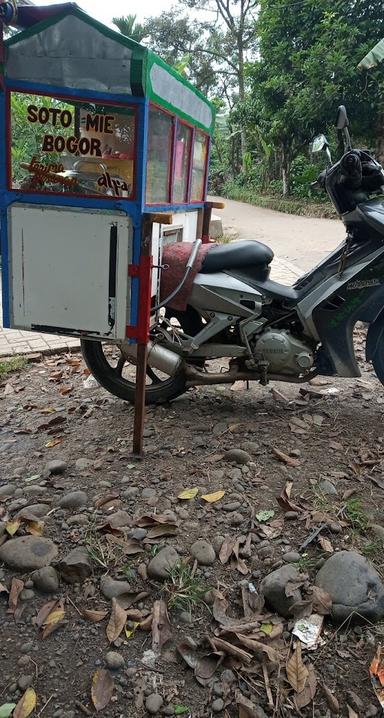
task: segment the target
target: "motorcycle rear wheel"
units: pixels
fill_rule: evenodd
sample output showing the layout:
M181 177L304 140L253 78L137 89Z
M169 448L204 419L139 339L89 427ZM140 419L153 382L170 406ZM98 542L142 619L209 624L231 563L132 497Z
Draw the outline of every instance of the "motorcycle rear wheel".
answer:
M87 340L81 340L81 347L82 354L87 366L99 384L116 397L134 404L136 389L135 380L136 366L124 357L117 346L109 345L99 341ZM174 399L186 392L186 379L182 371L170 377L148 367L147 372L146 405L165 403Z

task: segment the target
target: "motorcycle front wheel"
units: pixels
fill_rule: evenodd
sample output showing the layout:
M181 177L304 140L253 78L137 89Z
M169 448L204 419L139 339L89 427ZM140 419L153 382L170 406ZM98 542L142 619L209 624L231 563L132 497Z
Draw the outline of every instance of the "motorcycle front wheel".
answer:
M85 363L99 384L114 396L134 404L136 388L136 365L127 360L120 350L118 346L91 340L81 340L81 350ZM148 366L147 370L146 393L146 404L149 405L165 403L174 399L186 392L186 381L184 373L180 371L173 376L169 376Z

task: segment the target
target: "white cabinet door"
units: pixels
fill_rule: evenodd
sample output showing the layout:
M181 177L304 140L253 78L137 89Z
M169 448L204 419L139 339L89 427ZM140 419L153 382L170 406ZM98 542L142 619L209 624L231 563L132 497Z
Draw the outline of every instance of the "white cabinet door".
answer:
M132 227L130 218L124 213L109 211L15 204L9 210L10 288L11 326L16 328L101 338L124 339L127 325L130 321L130 281L128 275L128 265L131 261Z

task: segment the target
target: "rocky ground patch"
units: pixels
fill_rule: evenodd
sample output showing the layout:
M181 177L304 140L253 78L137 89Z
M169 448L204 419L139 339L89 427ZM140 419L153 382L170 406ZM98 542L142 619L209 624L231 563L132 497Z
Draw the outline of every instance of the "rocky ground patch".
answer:
M380 705L371 684L369 668L384 634L383 538L384 530L382 503L384 496L383 389L364 365L362 378L355 381L316 380L305 386L215 387L192 391L172 404L148 410L145 433L145 459L139 462L131 457L132 408L90 383L79 355L46 358L2 379L0 387L1 414L0 475L0 715L41 715L48 718L71 718L99 713L112 718L144 715L243 718L298 716L322 718L335 715L364 718L380 715Z

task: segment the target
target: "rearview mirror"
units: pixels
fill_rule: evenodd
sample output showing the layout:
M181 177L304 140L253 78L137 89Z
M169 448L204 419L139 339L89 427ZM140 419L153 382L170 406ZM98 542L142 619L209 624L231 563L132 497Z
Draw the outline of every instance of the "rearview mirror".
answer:
M346 109L344 105L340 105L337 112L336 123L336 127L338 130L342 130L348 127L349 126L349 122Z
M312 153L316 153L320 152L327 147L328 147L328 142L326 138L323 134L321 134L314 138L311 148Z

